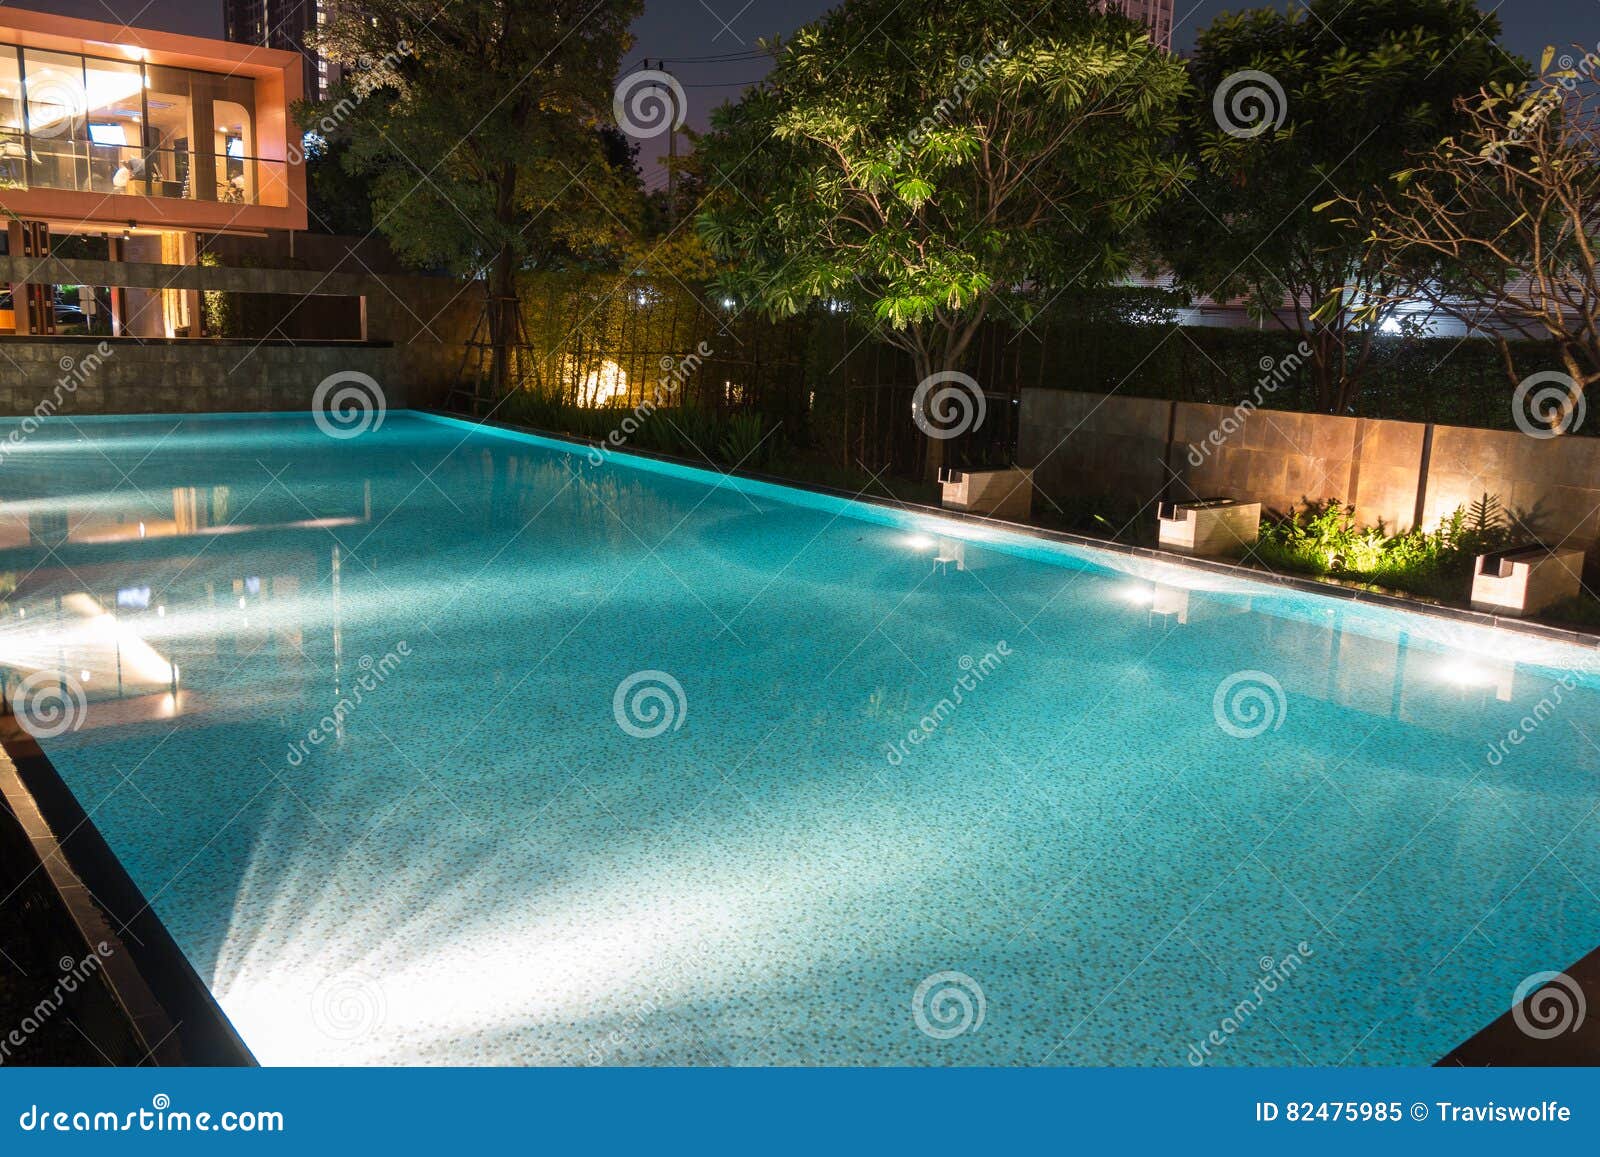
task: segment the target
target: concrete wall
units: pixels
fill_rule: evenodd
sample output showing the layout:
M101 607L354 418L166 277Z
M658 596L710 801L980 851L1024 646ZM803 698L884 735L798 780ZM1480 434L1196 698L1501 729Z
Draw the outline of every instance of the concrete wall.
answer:
M1355 505L1360 521L1398 531L1420 524L1430 530L1457 507L1492 493L1527 532L1593 551L1600 539L1600 438L1573 436L1542 440L1511 432L1267 410L1242 411L1227 407L1028 388L1023 395L1018 463L1035 468L1037 486L1058 500L1114 495L1142 502L1164 494L1171 498L1224 497L1257 500L1280 514L1305 503L1338 500Z

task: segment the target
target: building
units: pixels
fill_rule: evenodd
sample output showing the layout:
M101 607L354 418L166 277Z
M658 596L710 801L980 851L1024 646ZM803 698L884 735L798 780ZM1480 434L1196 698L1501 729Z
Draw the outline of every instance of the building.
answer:
M225 0L225 36L232 41L298 53L304 58L304 89L307 99L321 99L328 95L329 87L339 80L339 66L331 65L306 44L310 35L325 19L327 0Z
M1171 51L1174 19L1175 0L1100 0L1099 6L1103 10L1109 7L1120 7L1128 16L1142 21L1149 26L1153 41L1167 51Z
M295 53L0 7L0 213L8 223L3 235L5 267L14 281L30 275L16 260L45 258L71 238L70 252L105 262L194 265L198 236L233 233L259 236L307 227L303 158L288 110L303 92L303 58ZM201 335L198 294L187 290L139 289L105 285L74 304L46 284L13 284L0 300L0 333L52 335L58 316L108 312L110 325L93 331L119 336L172 337Z

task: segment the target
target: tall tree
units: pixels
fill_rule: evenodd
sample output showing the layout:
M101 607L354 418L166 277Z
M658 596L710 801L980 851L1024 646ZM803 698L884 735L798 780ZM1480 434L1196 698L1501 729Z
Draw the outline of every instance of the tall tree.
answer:
M1600 380L1600 78L1600 55L1567 56L1552 69L1550 51L1538 82L1489 88L1463 101L1461 130L1416 158L1398 177L1398 190L1356 197L1345 203L1357 219L1370 221L1374 251L1389 262L1447 261L1449 274L1427 289L1434 306L1498 338L1511 385L1522 383L1506 333L1555 342L1570 384L1542 396L1543 414L1555 430L1566 429L1589 389Z
M1467 0L1312 0L1306 6L1224 14L1200 33L1191 68L1194 92L1183 119L1183 142L1199 159L1199 175L1188 194L1159 213L1154 231L1163 258L1186 290L1220 300L1243 299L1253 312L1299 334L1312 350L1310 371L1321 410L1343 414L1354 404L1385 312L1365 308L1374 300L1396 302L1438 273L1435 262L1388 263L1370 249L1362 223L1317 210L1328 201L1389 184L1411 154L1431 147L1463 123L1455 102L1486 84L1522 77L1527 68L1498 47L1499 21Z
M1101 14L1083 0L1017 4L1015 0L848 0L776 49L776 65L765 82L719 113L700 151L712 206L701 218L702 236L733 268L724 281L727 292L780 316L820 298L848 303L854 316L908 355L921 382L956 371L984 319L997 311L1026 319L1039 298L1058 286L1098 284L1125 274L1133 263L1132 225L1185 176L1185 166L1165 150L1185 80L1181 66L1151 45L1141 25L1117 13ZM926 464L931 475L942 462L942 444L930 436Z
M344 139L343 163L371 180L373 219L403 260L485 277L492 386L498 394L510 383L512 347L520 330L517 276L523 270L601 259L619 252L637 209L631 157L619 158L603 131L610 120L613 86L641 0L456 0L443 4L412 5L385 0L340 0L316 39L321 51L350 70L350 85L314 111L316 122Z

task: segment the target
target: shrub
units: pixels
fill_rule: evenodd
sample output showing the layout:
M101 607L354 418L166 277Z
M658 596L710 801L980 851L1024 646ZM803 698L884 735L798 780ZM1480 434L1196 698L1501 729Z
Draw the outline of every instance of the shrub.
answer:
M1469 506L1459 507L1432 532L1417 529L1391 536L1380 526L1363 528L1355 524L1353 507L1338 503L1312 506L1285 519L1263 522L1260 539L1249 555L1270 569L1294 571L1358 581L1446 600L1462 600L1469 592L1472 561L1479 555L1506 545L1510 538L1498 497L1486 494Z

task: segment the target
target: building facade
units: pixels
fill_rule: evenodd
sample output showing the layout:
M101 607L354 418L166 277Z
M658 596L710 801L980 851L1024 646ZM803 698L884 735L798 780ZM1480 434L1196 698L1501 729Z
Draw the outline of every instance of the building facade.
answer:
M235 233L259 236L282 230L304 230L307 223L303 158L288 109L303 92L303 59L297 54L93 21L73 20L3 6L0 10L0 211L4 257L32 261L50 257L59 246L104 260L182 265L195 263L197 235ZM0 333L52 335L60 318L105 310L113 315L110 332L127 336L200 336L199 305L193 292L118 291L65 303L54 286L25 283L0 285Z
M304 91L307 99L321 99L327 96L331 85L339 79L339 66L327 63L309 44L310 34L325 21L328 0L225 0L224 13L225 36L230 41L298 53L304 60Z
M1129 17L1143 21L1150 29L1152 40L1166 51L1171 51L1174 19L1175 0L1100 0L1100 8L1118 7Z

